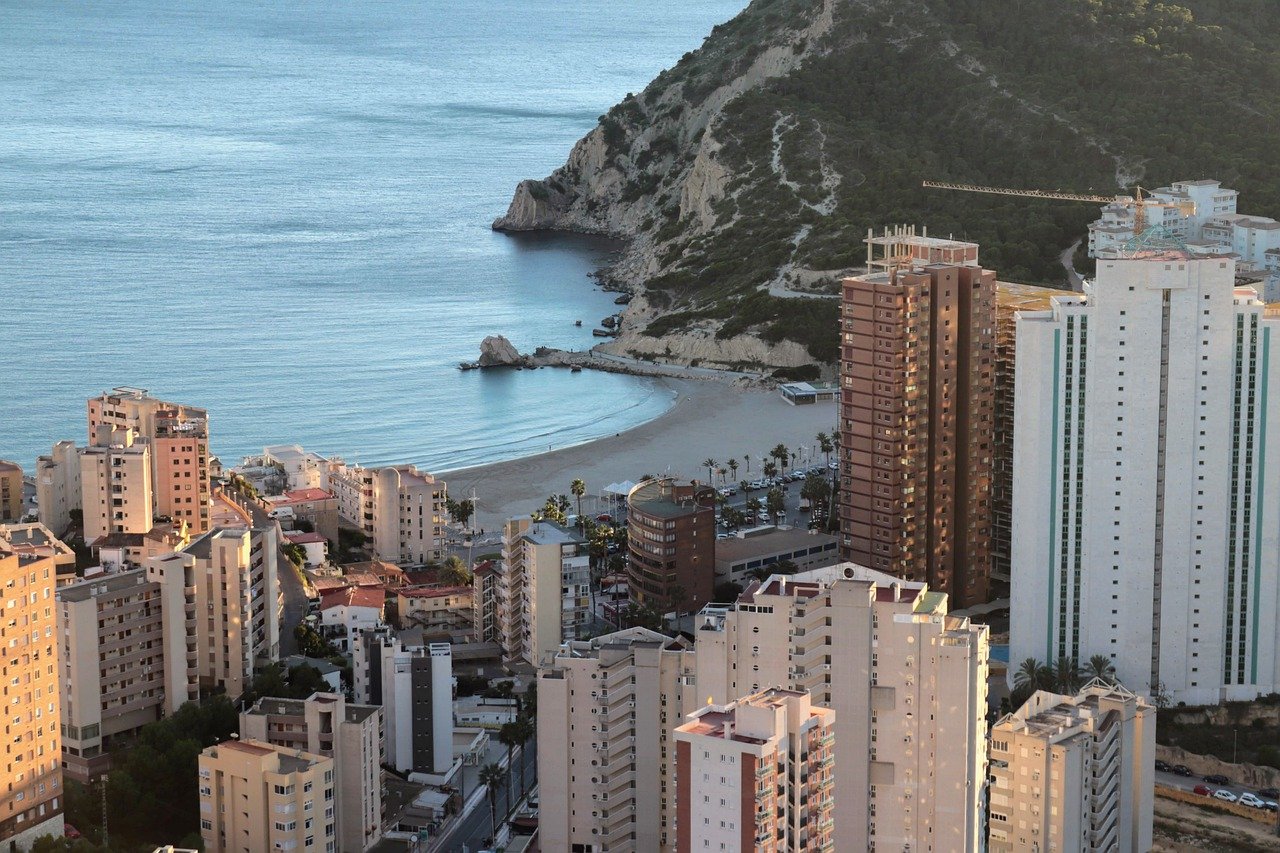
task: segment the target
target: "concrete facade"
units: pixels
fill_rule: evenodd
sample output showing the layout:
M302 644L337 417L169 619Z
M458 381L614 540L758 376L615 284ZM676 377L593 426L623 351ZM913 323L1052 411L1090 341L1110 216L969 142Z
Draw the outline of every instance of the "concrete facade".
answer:
M36 463L36 483L38 519L57 535L64 535L71 521L70 511L82 509L79 451L74 442L64 440L54 444L50 454L39 456Z
M144 534L152 528L155 518L151 446L131 428L116 428L100 425L88 446L80 450L79 461L84 530L84 541L90 544L107 535L118 533Z
M585 539L574 530L548 521L533 522L530 518L511 519L504 529L503 552L506 594L499 606L506 624L503 648L509 660L521 659L536 666L543 663L558 650L563 642L577 638L590 622L590 560Z
M384 754L386 763L402 772L445 773L453 764L452 746L454 726L453 699L452 650L448 643L432 643L425 646L406 646L385 628L362 630L355 635L353 658L354 693L359 702L383 707Z
M18 463L0 459L0 523L14 523L22 521L24 513L23 504L23 472L21 467Z
M1145 695L1161 686L1173 702L1212 704L1274 692L1280 679L1275 611L1280 604L1280 499L1266 488L1280 480L1280 339L1272 341L1279 319L1268 314L1252 289L1237 287L1231 257L1194 257L1181 248L1152 248L1123 257L1099 258L1097 276L1081 297L1057 297L1048 312L1021 313L1018 322L1015 429L1011 620L1011 660L1086 661L1095 654L1111 657L1122 684Z
M411 465L370 468L350 466L337 460L330 462L329 484L337 500L339 517L360 528L370 539L377 559L400 563L423 563L444 558L444 527L447 519L445 507L447 488L445 483Z
M715 517L716 495L714 489L693 484L679 485L672 479L664 478L638 483L627 496L628 551L627 556L627 576L632 600L664 612L678 607L685 612L694 612L712 599L715 582Z

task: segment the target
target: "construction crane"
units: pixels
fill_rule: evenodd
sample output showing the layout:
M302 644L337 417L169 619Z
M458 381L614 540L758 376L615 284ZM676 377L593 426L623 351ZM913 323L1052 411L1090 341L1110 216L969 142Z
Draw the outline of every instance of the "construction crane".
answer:
M1117 204L1134 207L1134 234L1141 234L1146 228L1146 206L1150 203L1144 197L1142 187L1135 187L1135 196L1117 195L1110 196L1029 189L1018 189L932 181L922 181L924 188L939 189L1054 200ZM1194 213L1194 202L1182 202L1175 205L1185 217ZM1160 202L1159 206L1168 206Z

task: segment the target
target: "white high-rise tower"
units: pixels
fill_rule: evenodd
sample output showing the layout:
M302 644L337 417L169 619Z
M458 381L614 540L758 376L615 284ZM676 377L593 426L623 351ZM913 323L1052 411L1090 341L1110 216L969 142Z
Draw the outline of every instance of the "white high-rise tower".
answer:
M1011 673L1026 657L1052 663L1064 657L1083 663L1098 654L1110 656L1124 685L1137 692L1165 691L1171 700L1195 704L1250 698L1278 689L1277 622L1280 502L1280 337L1273 335L1280 318L1268 316L1252 287L1237 287L1232 257L1195 255L1180 246L1150 246L1098 259L1097 276L1081 296L1056 297L1050 311L1023 313L1017 327L1011 623Z

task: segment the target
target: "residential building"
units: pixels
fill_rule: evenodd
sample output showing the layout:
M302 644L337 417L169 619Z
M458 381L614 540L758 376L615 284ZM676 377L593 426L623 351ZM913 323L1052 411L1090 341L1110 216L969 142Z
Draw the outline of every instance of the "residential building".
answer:
M691 713L687 722L675 729L677 778L678 853L710 850L802 853L833 850L834 712L814 706L808 693L772 688L723 705L710 704Z
M977 245L916 237L909 231L868 240L871 261L866 274L844 280L841 316L840 505L843 558L947 593L959 608L986 602L989 583L994 379L995 273L977 266ZM931 261L938 253L963 258L961 263ZM882 246L889 258L876 261L876 248Z
M1013 445L1015 410L1016 322L1017 312L1048 310L1052 296L1064 294L1062 289L996 282L996 302L993 429L992 434L991 538L991 573L993 578L1007 583L1010 576L1011 558L1013 483Z
M54 444L50 454L39 456L36 462L36 483L38 520L57 535L64 535L71 523L71 512L82 510L79 450L73 442L64 440Z
M403 587L395 591L397 625L403 629L421 627L427 632L471 633L472 628L473 608L472 587L461 586L427 587Z
M444 558L444 528L447 518L444 504L447 496L446 484L411 465L370 468L346 465L339 460L330 462L329 483L336 498L340 517L361 529L370 539L376 559L400 563L423 563Z
M261 698L249 709L240 713L240 736L243 741L262 741L287 750L297 750L332 758L336 777L335 793L337 846L339 850L362 853L382 837L381 709L376 706L349 704L340 693L315 693L306 700L271 698Z
M150 580L145 569L140 568L111 574L86 572L86 580L56 589L56 625L61 644L61 672L62 762L65 774L85 783L98 779L110 767L112 749L135 738L141 727L177 710L183 702L197 697L195 674L186 668L185 653L175 658L167 657L162 612L165 598L159 582ZM168 665L179 666L184 683L171 693L165 688L174 682L165 675Z
M694 679L693 651L686 642L642 628L634 628L591 639L567 642L538 676L537 756L540 793L540 842L543 849L635 853L676 849L676 746L672 732L700 702Z
M11 849L28 849L40 835L62 836L64 800L60 760L61 744L58 674L59 656L52 602L57 570L52 555L13 547L0 525L0 576L7 619L0 623L0 646L10 650L0 697L6 707L5 736L0 744L0 843Z
M338 540L339 515L337 497L332 493L318 487L287 491L282 495L265 498L264 505L274 517L281 515L276 510L288 510L295 522L299 520L311 524L315 533L334 543Z
M627 495L627 517L628 533L627 572L631 598L638 604L653 606L661 613L676 609L693 613L712 599L715 582L715 521L716 491L711 488L694 484L680 485L669 477L640 482Z
M1124 688L1095 680L1073 697L1038 691L1018 710L1001 718L991 729L989 850L993 853L1031 853L1044 850L1105 850L1120 853L1144 853L1152 848L1156 711L1152 705Z
M113 430L132 429L137 437L145 438L151 449L154 515L186 523L194 535L209 530L210 487L207 413L205 409L159 400L142 389L121 387L88 400L89 441L93 444L100 426Z
M24 486L23 473L21 466L17 463L0 459L0 523L15 523L23 521L24 510L23 490Z
M51 533L49 529L40 523L0 525L0 548L28 559L49 561L54 568L57 585L74 582L79 579L76 574L76 556L74 551Z
M384 760L400 772L447 773L453 764L452 744L454 727L453 702L452 649L448 643L431 643L425 646L406 646L385 627L361 630L355 637L353 656L353 672L356 699L362 703L383 706Z
M207 589L203 572L198 571L196 557L180 551L149 557L146 562L147 580L158 587L162 625L164 692L166 708L178 708L186 701L198 699L201 676L201 659L207 660L208 640L200 637L200 619L207 618L209 603L200 595Z
M297 532L287 532L283 535L288 542L303 549L304 559L304 566L309 568L322 566L328 561L328 554L329 540L317 533Z
M336 822L334 759L317 754L250 740L229 740L203 750L198 760L201 835L206 853L257 853L274 850L313 850L334 853L338 850Z
M322 595L319 606L319 619L321 634L343 653L349 652L351 639L358 631L368 628L374 628L382 624L386 597L385 590L380 587L369 587L347 586Z
M520 617L511 621L521 636L503 648L511 659L520 658L537 667L556 652L563 642L577 638L590 622L590 560L586 541L576 530L548 521L535 521L527 517L509 520L504 530L503 561L509 577L510 607L521 609Z
M946 593L849 563L792 576L777 575L750 586L734 604L704 607L695 630L697 694L719 705L775 685L810 693L815 704L835 711L835 850L840 851L927 849L955 851L979 851L984 838L983 809L985 780L988 655L988 628L949 614Z
M85 542L92 545L100 538L113 533L146 533L151 529L155 515L152 478L151 445L131 428L114 428L101 424L89 446L80 450L80 478Z
M781 563L789 563L799 572L839 563L838 538L828 534L796 528L786 529L768 526L739 531L736 536L715 541L715 583L732 582L744 586L760 572L772 573L773 567Z
M142 566L151 558L176 551L190 542L190 536L185 521L175 525L169 521L155 524L147 533L113 533L99 538L94 544L93 550L97 556L99 565L111 571Z
M495 561L484 561L475 565L473 570L472 603L472 623L475 642L492 642L502 646L504 640L499 613L499 587L503 580L503 570Z
M223 688L230 697L238 697L244 692L259 661L273 660L279 657L281 601L277 575L277 544L275 528L217 527L193 541L181 553L195 559L198 619L196 634L199 652L199 681L202 689Z
M1280 346L1270 346L1279 318L1269 314L1252 288L1236 286L1234 259L1193 255L1175 243L1147 240L1145 249L1098 258L1097 277L1081 295L1054 297L1050 311L1022 313L1018 318L1012 551L1011 660L1084 661L1097 654L1111 658L1121 682L1142 695L1162 690L1174 703L1213 704L1273 693L1280 683L1275 613L1280 601L1280 500L1268 500L1266 484L1280 481L1280 429L1266 427L1280 423Z
M328 489L328 480L329 460L321 455L303 450L300 445L276 445L263 448L262 464L283 467L286 479L286 489L293 490Z

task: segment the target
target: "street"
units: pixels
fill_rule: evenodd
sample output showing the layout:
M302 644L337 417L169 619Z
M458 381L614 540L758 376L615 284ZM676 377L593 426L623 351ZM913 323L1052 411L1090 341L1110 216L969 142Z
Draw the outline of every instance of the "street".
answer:
M1256 789L1234 784L1220 785L1203 781L1200 776L1183 777L1173 773L1156 770L1155 775L1155 784L1186 791L1192 791L1198 785L1206 785L1212 791L1223 789L1229 791L1237 796L1246 792L1257 794ZM1274 798L1263 798L1269 799L1274 801Z
M492 820L487 794L471 812L463 816L437 841L432 841L431 853L475 853L486 848L492 833ZM508 784L511 788L510 801L513 805L525 792L523 781L526 776L531 787L536 785L536 739L532 739L514 759L520 769L519 773L508 774ZM497 801L500 826L503 822L502 811L505 805L500 793Z

